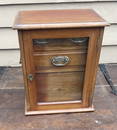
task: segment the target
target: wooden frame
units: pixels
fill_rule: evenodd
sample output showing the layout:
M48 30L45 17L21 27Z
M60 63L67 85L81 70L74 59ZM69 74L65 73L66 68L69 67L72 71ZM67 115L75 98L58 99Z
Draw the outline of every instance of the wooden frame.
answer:
M73 112L81 112L94 111L93 105L92 104L93 96L95 85L96 75L100 53L101 47L104 28L107 25L109 25L105 20L100 17L97 13L90 9L82 9L78 10L55 10L29 11L25 11L19 12L18 16L16 18L13 28L18 30L21 53L23 72L24 73L25 89L25 96L26 94L25 103L25 114L27 115L44 114L56 113ZM83 89L82 96L81 100L64 101L50 102L38 102L38 94L40 94L36 91L38 90L36 84L36 79L31 80L27 79L30 74L34 77L36 72L35 61L33 52L34 50L32 43L32 39L55 39L60 38L58 39L65 38L76 38L78 37L88 37L88 44L87 57L83 55L86 62L85 65L85 72L83 84ZM73 59L75 59L79 52L76 53L76 51L80 51L75 48L74 54L75 54ZM59 53L55 50L54 50L53 54ZM81 50L85 55L85 50ZM65 50L68 55L69 51ZM69 71L72 73L73 69ZM83 68L82 64L80 64L82 67L80 68ZM38 61L38 66L40 65ZM39 51L38 49L38 53L40 53ZM69 68L69 64L67 67ZM50 68L50 72L52 72L51 70ZM51 18L54 17L54 19Z
M92 105L92 98L95 84L95 80L97 69L100 51L101 47L101 43L103 31L103 30L102 26L101 28L92 28L78 29L80 28L74 29L60 29L56 30L52 29L48 30L38 30L32 31L34 30L24 31L19 31L19 38L22 40L19 42L22 42L21 48L23 57L25 57L25 60L22 59L23 62L24 74L26 89L27 94L26 95L26 110L25 114L27 115L34 114L56 113L67 112L76 112L93 111L94 109ZM34 63L32 55L32 38L36 39L37 38L67 38L71 36L76 37L89 37L88 53L87 58L86 69L84 82L83 93L83 97L82 101L75 101L63 102L46 104L37 104L36 93L37 92L36 89L35 80L31 82L27 80L26 75L35 71L33 63ZM28 41L28 45L27 47L27 43ZM92 57L94 57L93 59L92 61ZM53 34L55 33L56 35Z

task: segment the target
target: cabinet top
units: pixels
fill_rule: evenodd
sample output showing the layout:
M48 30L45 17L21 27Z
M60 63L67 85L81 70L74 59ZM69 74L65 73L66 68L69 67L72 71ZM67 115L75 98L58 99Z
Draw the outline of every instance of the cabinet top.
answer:
M17 16L16 17L15 22L13 26L14 29L19 29L17 30L24 29L22 30L33 29L38 29L55 28L67 28L84 27L102 27L108 25L109 25L104 19L99 16L96 12L91 9L74 9L70 10L39 10L27 11L23 11L19 12Z

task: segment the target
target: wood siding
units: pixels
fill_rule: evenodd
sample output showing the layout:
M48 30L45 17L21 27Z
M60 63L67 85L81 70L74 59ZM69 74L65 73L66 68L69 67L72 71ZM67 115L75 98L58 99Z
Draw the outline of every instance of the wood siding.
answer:
M25 10L42 10L46 9L50 10L59 9L72 9L91 8L95 10L96 12L100 14L100 16L101 16L110 23L112 24L113 23L117 23L117 13L112 13L114 12L112 11L117 12L117 2L99 2L91 3L87 2L89 3L67 3L51 4L31 4L23 5L25 4L19 5L10 5L2 6L1 4L0 9L0 19L1 17L0 23L0 27L12 27L16 14L17 16L18 11ZM8 17L3 17L6 16Z
M55 0L57 1L53 0L43 0L45 1L41 0L27 0L29 1L25 0L21 1L22 0L1 0L0 3L2 5L16 4L29 4L42 3L58 3L65 2L63 3L74 2L102 2L113 1L117 1L115 0Z
M42 0L38 1L39 0L28 0L30 1L24 0L23 2L19 0L1 0L0 3L0 19L1 17L0 24L0 42L1 40L0 47L0 60L1 58L0 66L4 66L2 65L9 66L18 66L19 64L19 49L17 32L16 30L12 30L11 26L12 27L14 19L18 11L23 10L35 10L54 9L71 9L88 8L92 8L98 13L106 20L110 23L111 23L111 26L107 27L106 27L104 35L102 51L100 59L100 63L117 63L117 56L116 52L117 48L117 41L116 37L117 33L117 13L112 13L114 12L112 11L117 12L117 1L115 0L61 0L57 1L51 0L45 0L43 4L43 2Z

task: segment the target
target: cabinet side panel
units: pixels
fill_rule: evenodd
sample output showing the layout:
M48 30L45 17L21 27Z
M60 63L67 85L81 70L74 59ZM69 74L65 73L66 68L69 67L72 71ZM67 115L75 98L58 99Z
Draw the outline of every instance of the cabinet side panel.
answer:
M102 42L103 32L104 28L96 28L92 29L92 34L90 38L88 50L87 61L86 65L86 69L84 83L83 99L83 102L84 106L88 107L92 105L92 99L94 92L95 85L96 75L98 67L99 58L101 49Z
M93 105L92 104L94 93L95 86L97 73L98 69L98 67L100 55L102 43L103 38L104 28L102 27L103 28L99 28L99 35L97 37L96 52L96 57L95 58L96 60L94 65L95 71L93 73L94 76L92 80L92 84L93 88L92 86L90 96L89 102L89 106Z
M19 43L20 51L20 63L22 64L23 76L24 81L25 95L25 100L27 107L26 105L27 110L30 110L30 104L29 101L30 103L29 98L29 94L28 90L27 77L26 79L27 75L26 69L25 58L24 49L23 36L23 31L18 30Z
M30 39L30 33L29 31L25 31L24 29L23 34L23 49L25 61L26 73L28 75L25 75L27 80L27 86L28 96L30 103L30 108L35 107L36 107L37 103L37 93L35 81L35 70L34 63L32 48L32 43ZM32 79L33 80L30 80L29 75L31 75Z

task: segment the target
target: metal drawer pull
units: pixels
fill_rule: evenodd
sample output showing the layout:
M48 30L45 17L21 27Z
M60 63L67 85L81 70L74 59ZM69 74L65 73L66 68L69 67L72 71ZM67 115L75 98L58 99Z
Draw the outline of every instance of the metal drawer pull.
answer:
M81 38L75 38L69 39L74 43L83 43L87 42L88 38L86 37L81 37L83 38L79 37Z
M70 60L68 56L56 56L52 57L51 61L54 66L64 66L68 64Z
M44 45L48 43L48 40L46 39L33 39L33 43L36 45Z

